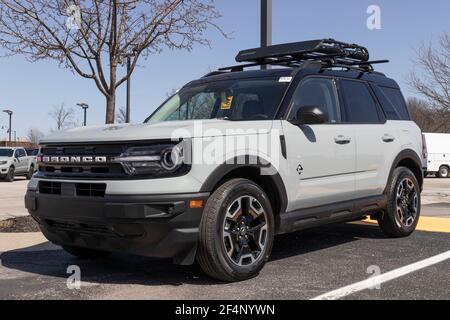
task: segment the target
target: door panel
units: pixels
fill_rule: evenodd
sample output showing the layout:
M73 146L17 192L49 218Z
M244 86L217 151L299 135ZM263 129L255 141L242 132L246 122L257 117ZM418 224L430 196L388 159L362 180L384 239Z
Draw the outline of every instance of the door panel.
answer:
M374 96L370 87L364 81L344 80L339 80L340 86L345 108L344 122L353 127L355 133L356 145L355 197L359 198L364 197L378 195L382 194L386 184L386 178L389 173L393 159L398 154L401 144L398 128L393 121L386 121L386 117Z
M387 122L384 124L354 125L355 132L357 132L356 139L356 152L357 156L356 163L355 188L357 197L363 197L382 194L386 185L386 178L389 174L393 159L399 152L401 142L400 141L398 131L393 122Z
M25 156L25 151L21 150L23 149L18 149L15 151L17 156L19 156L16 163L16 172L18 173L22 173L27 171L27 164L28 164L27 160Z
M348 200L354 198L355 182L354 170L356 166L355 159L356 145L351 127L330 124L297 126L283 120L283 129L286 139L289 173L289 180L292 202L291 210L328 204ZM350 138L348 143L337 143L340 137Z
M305 107L318 107L327 117L327 121L321 124L301 125L295 125L288 121L282 121L283 129L286 141L290 191L292 200L289 209L293 210L323 205L352 199L355 186L354 173L356 168L355 141L351 126L339 124L341 120L341 111L335 81L326 77L308 77L299 84L292 98L288 119L298 118L297 111Z

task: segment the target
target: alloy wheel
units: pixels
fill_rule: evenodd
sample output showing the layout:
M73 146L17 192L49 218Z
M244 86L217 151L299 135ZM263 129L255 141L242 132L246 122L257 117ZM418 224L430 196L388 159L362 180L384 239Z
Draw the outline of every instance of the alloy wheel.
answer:
M417 216L418 210L418 193L415 185L410 178L404 178L399 184L397 188L396 199L396 221L399 226L409 227L414 224Z
M267 213L259 201L255 198L251 196L241 196L232 202L228 208L223 223L223 231L222 235L224 248L230 261L234 264L240 266L248 266L258 261L262 258L263 254L268 238L268 220Z

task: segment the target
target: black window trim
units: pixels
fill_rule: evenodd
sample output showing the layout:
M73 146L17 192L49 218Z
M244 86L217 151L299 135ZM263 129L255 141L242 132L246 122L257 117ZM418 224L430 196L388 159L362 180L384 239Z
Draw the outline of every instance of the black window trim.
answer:
M292 102L294 98L296 92L299 87L307 80L311 79L311 78L315 79L319 78L322 79L331 80L334 84L336 91L337 96L337 100L339 104L340 120L335 122L329 122L317 125L339 125L344 123L343 120L344 116L343 103L342 98L341 100L340 90L337 77L330 75L310 74L302 77L292 89L292 93L288 102L288 106L285 113L281 119L282 120L291 121L290 116L292 109Z
M340 99L342 100L342 106L344 110L341 123L349 125L376 125L385 124L387 121L387 117L385 112L381 106L380 102L379 102L378 98L374 92L372 87L368 81L357 79L348 78L340 77L335 77L339 88ZM347 122L348 117L347 110L347 102L344 95L342 85L342 81L349 81L358 82L364 84L368 90L374 101L376 106L376 109L379 121L378 123L364 122Z

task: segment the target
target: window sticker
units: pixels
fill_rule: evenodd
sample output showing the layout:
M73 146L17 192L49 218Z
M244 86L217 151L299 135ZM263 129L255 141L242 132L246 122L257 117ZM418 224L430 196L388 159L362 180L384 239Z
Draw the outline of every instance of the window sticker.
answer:
M221 110L227 110L231 109L232 102L233 100L233 96L228 96L225 101L221 103Z
M282 83L286 82L290 82L292 81L292 77L280 77L279 80L279 82L284 82Z

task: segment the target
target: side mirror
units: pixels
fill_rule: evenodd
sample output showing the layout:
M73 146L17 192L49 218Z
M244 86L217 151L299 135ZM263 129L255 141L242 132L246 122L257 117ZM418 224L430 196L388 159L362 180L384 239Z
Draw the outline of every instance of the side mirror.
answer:
M327 113L323 111L320 107L316 106L301 106L298 110L295 116L291 121L292 124L297 125L319 124L328 123L328 117Z

